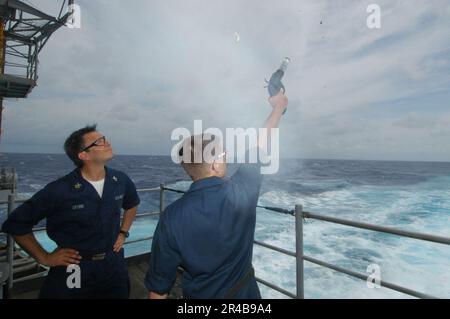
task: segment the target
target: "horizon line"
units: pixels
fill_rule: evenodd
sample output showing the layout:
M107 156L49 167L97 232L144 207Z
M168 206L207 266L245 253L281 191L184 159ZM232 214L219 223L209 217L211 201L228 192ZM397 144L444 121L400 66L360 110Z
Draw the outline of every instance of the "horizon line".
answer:
M422 163L446 163L450 164L450 161L434 160L410 160L388 159L366 159L344 158L312 158L290 157L280 157L280 159L289 160L309 160L307 161L314 160L323 161L327 160L338 161L362 161L385 162L401 162ZM48 153L26 152L0 152L0 156L3 154L11 154L16 155L14 154L31 155L67 155L64 153ZM170 155L154 154L114 154L114 158L116 156L151 156L166 157L170 157Z

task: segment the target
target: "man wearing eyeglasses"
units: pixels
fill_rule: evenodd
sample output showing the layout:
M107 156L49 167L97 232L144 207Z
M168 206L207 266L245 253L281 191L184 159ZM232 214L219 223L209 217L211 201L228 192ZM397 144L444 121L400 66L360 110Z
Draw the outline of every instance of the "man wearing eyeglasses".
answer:
M67 175L49 184L12 212L2 227L3 231L12 235L18 244L39 263L51 267L40 292L39 298L129 298L129 280L122 247L128 235L140 201L135 186L129 177L123 172L106 167L106 163L114 156L111 145L106 138L96 131L96 126L87 126L72 133L65 142L64 147L66 153L77 168ZM58 245L54 252L47 252L37 241L32 231L33 226L45 218L48 237ZM124 209L123 220L121 224L121 209Z
M205 159L205 150L211 147L212 136L203 134L188 138L183 142L178 155L183 158L181 165L193 181L187 193L166 208L159 221L153 239L149 269L145 279L145 284L148 290L150 299L159 299L166 298L176 278L177 269L180 265L184 270L182 283L183 297L190 299L198 298L203 299L223 298L230 299L257 299L261 298L254 274L252 263L253 244L256 218L256 209L262 180L260 163L244 164L229 179L225 178L227 167L225 159L226 154L219 151ZM288 103L287 97L280 91L278 95L271 97L269 101L273 109L263 126L272 134L272 128L276 128ZM259 144L263 149L266 144L265 137L259 136Z

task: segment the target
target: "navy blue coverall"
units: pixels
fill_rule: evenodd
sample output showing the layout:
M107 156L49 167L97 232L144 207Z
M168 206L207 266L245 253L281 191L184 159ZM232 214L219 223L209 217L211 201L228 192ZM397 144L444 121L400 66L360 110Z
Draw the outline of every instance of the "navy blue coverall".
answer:
M166 208L160 219L154 234L149 268L145 281L148 290L161 294L168 293L176 280L176 272L178 265L184 269L182 283L184 298L242 298L257 299L261 297L252 269L252 256L256 217L256 209L262 178L260 171L260 164L243 164L231 178L210 177L193 182L186 194Z
M101 198L93 186L82 177L80 170L76 169L69 174L47 185L30 199L14 210L2 226L3 231L12 235L25 235L31 233L33 226L39 223L42 219L46 218L47 235L61 248L70 248L79 251L82 258L80 262L81 288L69 288L66 281L71 274L64 266L52 267L49 272L40 291L40 298L129 298L129 279L124 257L123 249L118 253L113 252L113 246L120 232L120 225L121 209L127 210L136 207L140 201L134 184L125 173L106 167L106 174L102 197ZM92 255L105 253L104 259L94 260Z

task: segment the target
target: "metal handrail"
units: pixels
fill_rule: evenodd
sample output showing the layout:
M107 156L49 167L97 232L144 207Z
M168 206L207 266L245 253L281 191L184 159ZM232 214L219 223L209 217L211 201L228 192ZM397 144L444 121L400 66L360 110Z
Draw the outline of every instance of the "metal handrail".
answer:
M30 198L22 198L18 199L20 198L15 198L14 201L16 203L23 203L29 199ZM7 200L2 200L1 202L0 200L0 205L4 205L7 204L5 205L9 204L9 201Z
M160 191L160 187L155 187L153 188L149 188L137 189L137 192L147 192Z
M296 295L282 288L267 281L258 277L255 277L256 281L261 283L268 287L281 293L285 295L294 299L298 298L297 297Z
M162 189L165 190L177 193L181 193L184 194L188 192L180 190L179 190L171 188L165 187L164 184L161 184Z
M296 228L298 223L302 225L303 223L303 218L309 218L353 227L363 229L387 233L404 237L449 245L450 245L450 238L443 237L415 232L369 224L368 223L356 222L333 217L314 214L307 212L303 212L301 206L297 204L294 216L300 215L302 218L296 218ZM370 280L370 275L363 274L346 269L308 256L304 255L302 250L302 261L304 260L348 275L365 281ZM407 288L385 281L380 280L379 284L384 287L416 297L421 298L438 298L433 296L426 294ZM293 256L294 254L298 254L298 247L297 248L297 252L283 251L279 249L273 249L287 255ZM297 247L299 241L304 241L298 237L303 237L303 233L296 230L297 241L296 239ZM270 211L281 212L278 208L275 210L270 207L262 207ZM265 243L265 247L272 249L275 247ZM300 284L303 290L303 274L302 276ZM299 281L297 282L297 290L298 288Z
M279 252L289 256L296 257L296 253L282 248L280 248L276 246L271 245L260 241L254 240L254 243L263 247Z
M339 218L314 214L307 212L303 212L303 217L313 219L329 222L363 229L392 234L415 239L444 244L450 245L450 238L439 236L432 235L409 231L394 228L375 225L370 224L361 222L356 222Z
M296 268L297 278L297 294L295 295L273 284L256 277L257 281L265 285L290 297L304 298L304 275L303 262L304 260L351 276L366 281L370 279L370 275L362 274L307 256L303 254L303 218L314 219L363 229L386 233L414 239L450 245L450 238L426 234L387 227L358 222L327 216L314 214L309 212L303 212L302 205L296 205L295 210L290 210L277 207L273 207L257 205L257 207L278 213L295 216L296 223L296 252L292 252L263 242L254 240L254 243L261 246L283 254L297 258ZM436 297L407 288L385 281L380 280L379 284L384 287L416 297L421 298L436 298ZM180 193L186 193L183 191L165 187L161 187L165 190Z
M296 295L263 279L256 277L257 281L291 298L304 298L304 268L303 264L305 260L323 267L366 281L370 279L370 275L360 273L350 270L304 255L303 250L303 219L307 218L368 230L386 233L414 239L443 244L450 245L450 238L426 234L370 224L361 222L357 222L329 216L319 215L308 212L304 212L302 205L296 205L294 210L290 210L277 207L273 207L257 205L258 208L262 208L274 212L293 216L295 217L296 237L296 251L294 252L259 241L254 240L254 244L289 256L296 257ZM164 210L164 192L167 191L184 194L186 191L166 187L162 184L158 188L137 189L138 192L145 192L160 191L160 211L140 214L136 217L160 215ZM379 281L381 286L419 298L436 298L436 297L407 288L385 281ZM14 195L10 195L7 202L9 214L12 210L16 202L24 202L26 199L14 200ZM12 236L8 236L8 255L13 261L11 248L14 244ZM153 236L127 241L124 244L130 244L149 240L153 239ZM45 227L40 227L32 231L40 231L45 229ZM9 282L7 287L12 286L12 274ZM6 201L0 201L3 205Z

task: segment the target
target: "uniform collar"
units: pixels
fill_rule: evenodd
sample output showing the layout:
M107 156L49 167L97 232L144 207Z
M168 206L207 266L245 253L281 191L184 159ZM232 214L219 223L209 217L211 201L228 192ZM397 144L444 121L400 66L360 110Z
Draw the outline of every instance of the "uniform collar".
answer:
M83 177L81 172L81 168L76 168L72 173L74 174L76 178L80 180L88 182L87 181L84 177ZM110 170L106 165L105 167L105 182L108 179L112 178L111 174L112 174Z
M82 176L80 168L76 168L70 175L72 176L72 188L76 191L81 191L87 186L85 185L89 185L89 181L88 181ZM111 183L111 181L117 182L118 180L116 176L111 171L106 165L105 168L105 187Z
M187 193L211 187L222 184L224 181L224 179L216 176L211 176L213 177L210 177L198 180L192 183Z

